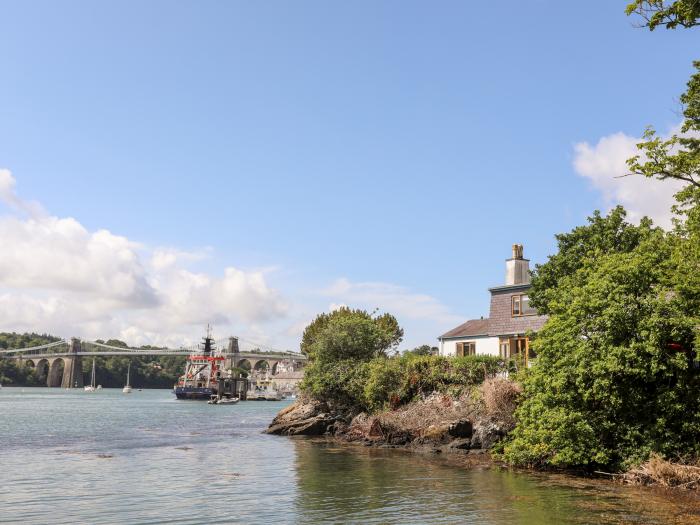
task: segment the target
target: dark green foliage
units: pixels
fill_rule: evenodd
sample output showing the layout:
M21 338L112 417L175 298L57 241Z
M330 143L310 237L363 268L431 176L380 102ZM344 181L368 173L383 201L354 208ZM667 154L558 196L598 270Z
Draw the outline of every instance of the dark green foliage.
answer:
M32 368L21 366L19 362L14 360L4 359L0 354L0 384L10 385L33 386L45 386L46 382L46 377L39 377ZM25 348L43 345L49 343L58 341L61 339L47 334L27 333L20 334L14 333L0 333L0 349L21 348Z
M23 348L27 348L42 345L62 340L61 338L53 336L47 334L27 333L20 334L12 332L13 333L0 333L0 349Z
M407 352L404 356L391 358L386 356L385 351L400 342L403 332L393 316L387 314L374 318L365 311L344 308L328 314L321 314L305 330L302 342L302 350L310 358L301 387L308 394L317 399L367 411L379 410L387 406L394 407L428 395L435 391L457 395L474 385L481 383L485 378L505 369L506 364L493 357L485 356L473 356L454 359L419 354L433 350L429 346L419 347L418 352Z
M405 350L404 355L410 354L415 355L421 356L438 355L438 347L432 347L429 345L422 345L411 350Z
M434 356L418 356L409 355L396 358L379 357L366 362L359 362L355 360L345 360L324 363L314 362L306 370L302 388L316 399L329 401L369 412L380 410L387 407L394 408L435 392L458 396L476 385L482 383L484 379L504 370L507 364L497 358L489 356L468 356L460 358L449 358Z
M434 392L439 392L454 396L458 396L474 386L482 383L485 379L505 370L507 366L501 359L491 356L468 356L456 358L450 358L435 356L421 356L408 355L395 359L376 359L369 363L369 374L364 391L365 408L372 411L388 407L396 407L426 396Z
M305 330L301 342L301 351L311 359L324 360L358 359L365 360L381 355L387 350L398 345L403 337L403 331L394 317L388 313L377 317L363 310L352 309L344 307L327 314L322 312Z
M523 401L517 412L518 424L504 450L504 458L515 464L539 466L603 468L622 468L646 458L652 451L667 456L684 456L700 453L700 376L692 365L694 340L697 334L697 318L693 318L700 304L692 304L677 292L679 239L644 223L638 227L620 222L620 213L617 209L607 217L591 220L592 224L560 237L560 253L538 269L532 295L546 305L550 318L531 345L538 355L537 363L525 376ZM585 228L612 232L627 242L608 242L608 236L582 235ZM570 248L569 239L583 239L573 252ZM576 264L562 265L575 252ZM543 275L551 277L544 286Z
M626 213L620 205L604 217L597 210L588 220L588 224L574 228L571 232L555 235L559 249L556 254L549 256L547 263L542 265L536 265L532 278L532 288L529 293L530 303L542 314L550 314L551 304L559 292L559 287L585 264L613 253L627 253L634 249L651 230L651 222L644 218L639 226L633 226L625 220Z
M364 388L368 378L369 363L355 360L341 360L334 362L313 362L305 368L304 378L300 386L303 391L315 399L334 404L361 410L365 410Z
M120 388L124 386L129 362L131 362L130 383L135 388L172 388L178 377L184 372L185 356L109 356L96 358L96 382L106 388ZM92 364L92 359L88 357L83 357L83 375L85 384L89 384Z

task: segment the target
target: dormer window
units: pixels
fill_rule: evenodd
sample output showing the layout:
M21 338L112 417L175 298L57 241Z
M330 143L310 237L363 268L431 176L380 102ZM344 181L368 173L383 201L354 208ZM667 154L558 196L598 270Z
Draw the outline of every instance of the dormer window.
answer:
M518 294L511 297L512 304L512 308L511 312L513 317L532 315L536 315L537 313L535 309L530 306L529 302L529 298L527 294Z

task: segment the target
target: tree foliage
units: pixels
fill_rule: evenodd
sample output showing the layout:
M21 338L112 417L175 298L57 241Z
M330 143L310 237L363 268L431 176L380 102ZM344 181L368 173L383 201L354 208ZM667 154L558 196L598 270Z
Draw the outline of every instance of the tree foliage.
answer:
M303 334L301 344L301 351L312 360L335 361L346 359L367 360L384 354L385 351L397 346L403 338L403 330L393 316L387 313L376 317L363 310L344 307L332 312L319 314L316 319L308 325Z
M662 180L669 179L679 180L688 184L691 189L700 189L700 61L696 61L692 64L697 69L688 82L686 91L680 97L684 118L679 133L674 133L668 140L659 137L653 127L648 127L644 134L644 141L638 144L640 154L628 160L629 173ZM669 3L662 0L637 0L627 7L628 14L634 13L641 14L647 21L647 26L652 30L660 24L669 28L694 26L700 24L700 0L679 0ZM679 201L682 203L694 193L691 191L679 193Z
M619 205L604 218L598 210L588 220L588 224L574 228L571 232L555 235L559 249L556 254L549 256L546 264L536 266L532 276L532 288L529 293L531 304L542 314L550 314L552 309L551 304L558 296L561 285L584 265L613 253L628 253L638 246L643 239L652 233L651 221L643 219L638 227L626 222L626 211Z
M531 344L538 355L537 363L525 376L523 401L517 412L518 424L504 450L504 457L512 463L539 466L620 468L646 458L652 451L668 456L700 454L700 375L695 367L694 341L697 337L698 325L695 315L700 305L677 291L682 275L679 264L679 248L684 241L651 225L647 220L637 227L624 222L624 211L617 209L606 217L595 216L587 226L560 237L560 252L537 270L535 296L547 309L550 318Z
M433 355L438 355L438 347L432 347L429 345L422 345L409 350L405 350L404 355L428 356Z
M523 403L516 412L518 423L502 453L511 463L539 466L624 468L656 453L668 457L691 459L700 455L700 372L698 358L700 343L700 139L700 61L682 97L684 120L679 133L662 140L650 127L638 147L641 153L628 161L631 174L664 180L673 178L686 184L676 196L674 230L667 232L653 227L647 219L638 226L628 224L620 207L605 218L596 213L586 225L558 237L559 252L534 271L531 303L550 317L531 345L538 355L537 364L525 375ZM628 13L642 14L651 30L660 25L690 27L699 23L700 3L696 0L667 1L637 1L628 6Z
M673 29L679 26L687 28L697 25L700 17L700 1L696 0L676 0L672 1L660 0L636 0L627 5L626 11L628 15L636 14L644 20L644 25L653 31L657 26L662 26L668 29Z
M303 391L314 398L325 402L368 412L372 412L387 408L394 408L425 397L434 392L457 396L483 382L486 377L491 377L506 370L509 365L498 358L490 356L468 356L457 358L450 358L435 356L418 356L409 354L397 358L377 357L368 361L361 361L345 359L333 362L313 363L307 367L302 385Z

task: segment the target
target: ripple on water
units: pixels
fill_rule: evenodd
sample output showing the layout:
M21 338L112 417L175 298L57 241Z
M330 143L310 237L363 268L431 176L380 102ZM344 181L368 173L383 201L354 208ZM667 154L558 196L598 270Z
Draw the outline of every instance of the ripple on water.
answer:
M27 389L22 393L6 387L0 394L0 431L4 445L0 452L0 486L13 488L3 494L2 521L10 523L173 523L188 524L213 522L276 523L397 523L579 524L698 523L697 500L670 501L654 492L568 477L481 469L468 470L441 459L427 458L399 451L371 449L260 434L283 403L241 403L226 410L203 403L174 401L169 391L145 391L126 396L108 389L94 395L44 389Z

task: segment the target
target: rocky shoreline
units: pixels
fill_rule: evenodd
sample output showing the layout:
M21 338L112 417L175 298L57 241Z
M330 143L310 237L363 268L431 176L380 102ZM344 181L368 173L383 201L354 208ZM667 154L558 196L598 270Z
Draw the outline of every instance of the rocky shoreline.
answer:
M488 450L507 434L507 427L494 421L486 419L462 418L437 422L420 429L397 428L382 421L381 415L372 416L362 412L356 413L351 410L331 407L326 403L310 400L298 401L282 410L274 419L266 431L268 434L292 436L324 436L351 443L374 447L410 449L417 452L462 454L466 454L489 458Z
M492 459L489 449L508 434L513 424L507 418L488 416L481 410L454 410L454 405L460 405L460 401L446 396L433 397L403 409L403 416L397 419L394 415L397 411L384 412L372 415L310 399L300 400L280 411L265 432L274 435L319 437L350 444L369 447L399 449L426 454L460 455L466 459L470 467L500 464ZM700 466L676 464L653 457L649 461L627 472L614 474L599 473L606 479L631 485L640 485L677 491L681 489L696 493L700 483ZM559 471L570 475L590 477L597 474L575 471ZM453 410L440 411L440 406L450 403ZM424 417L427 411L432 417Z

